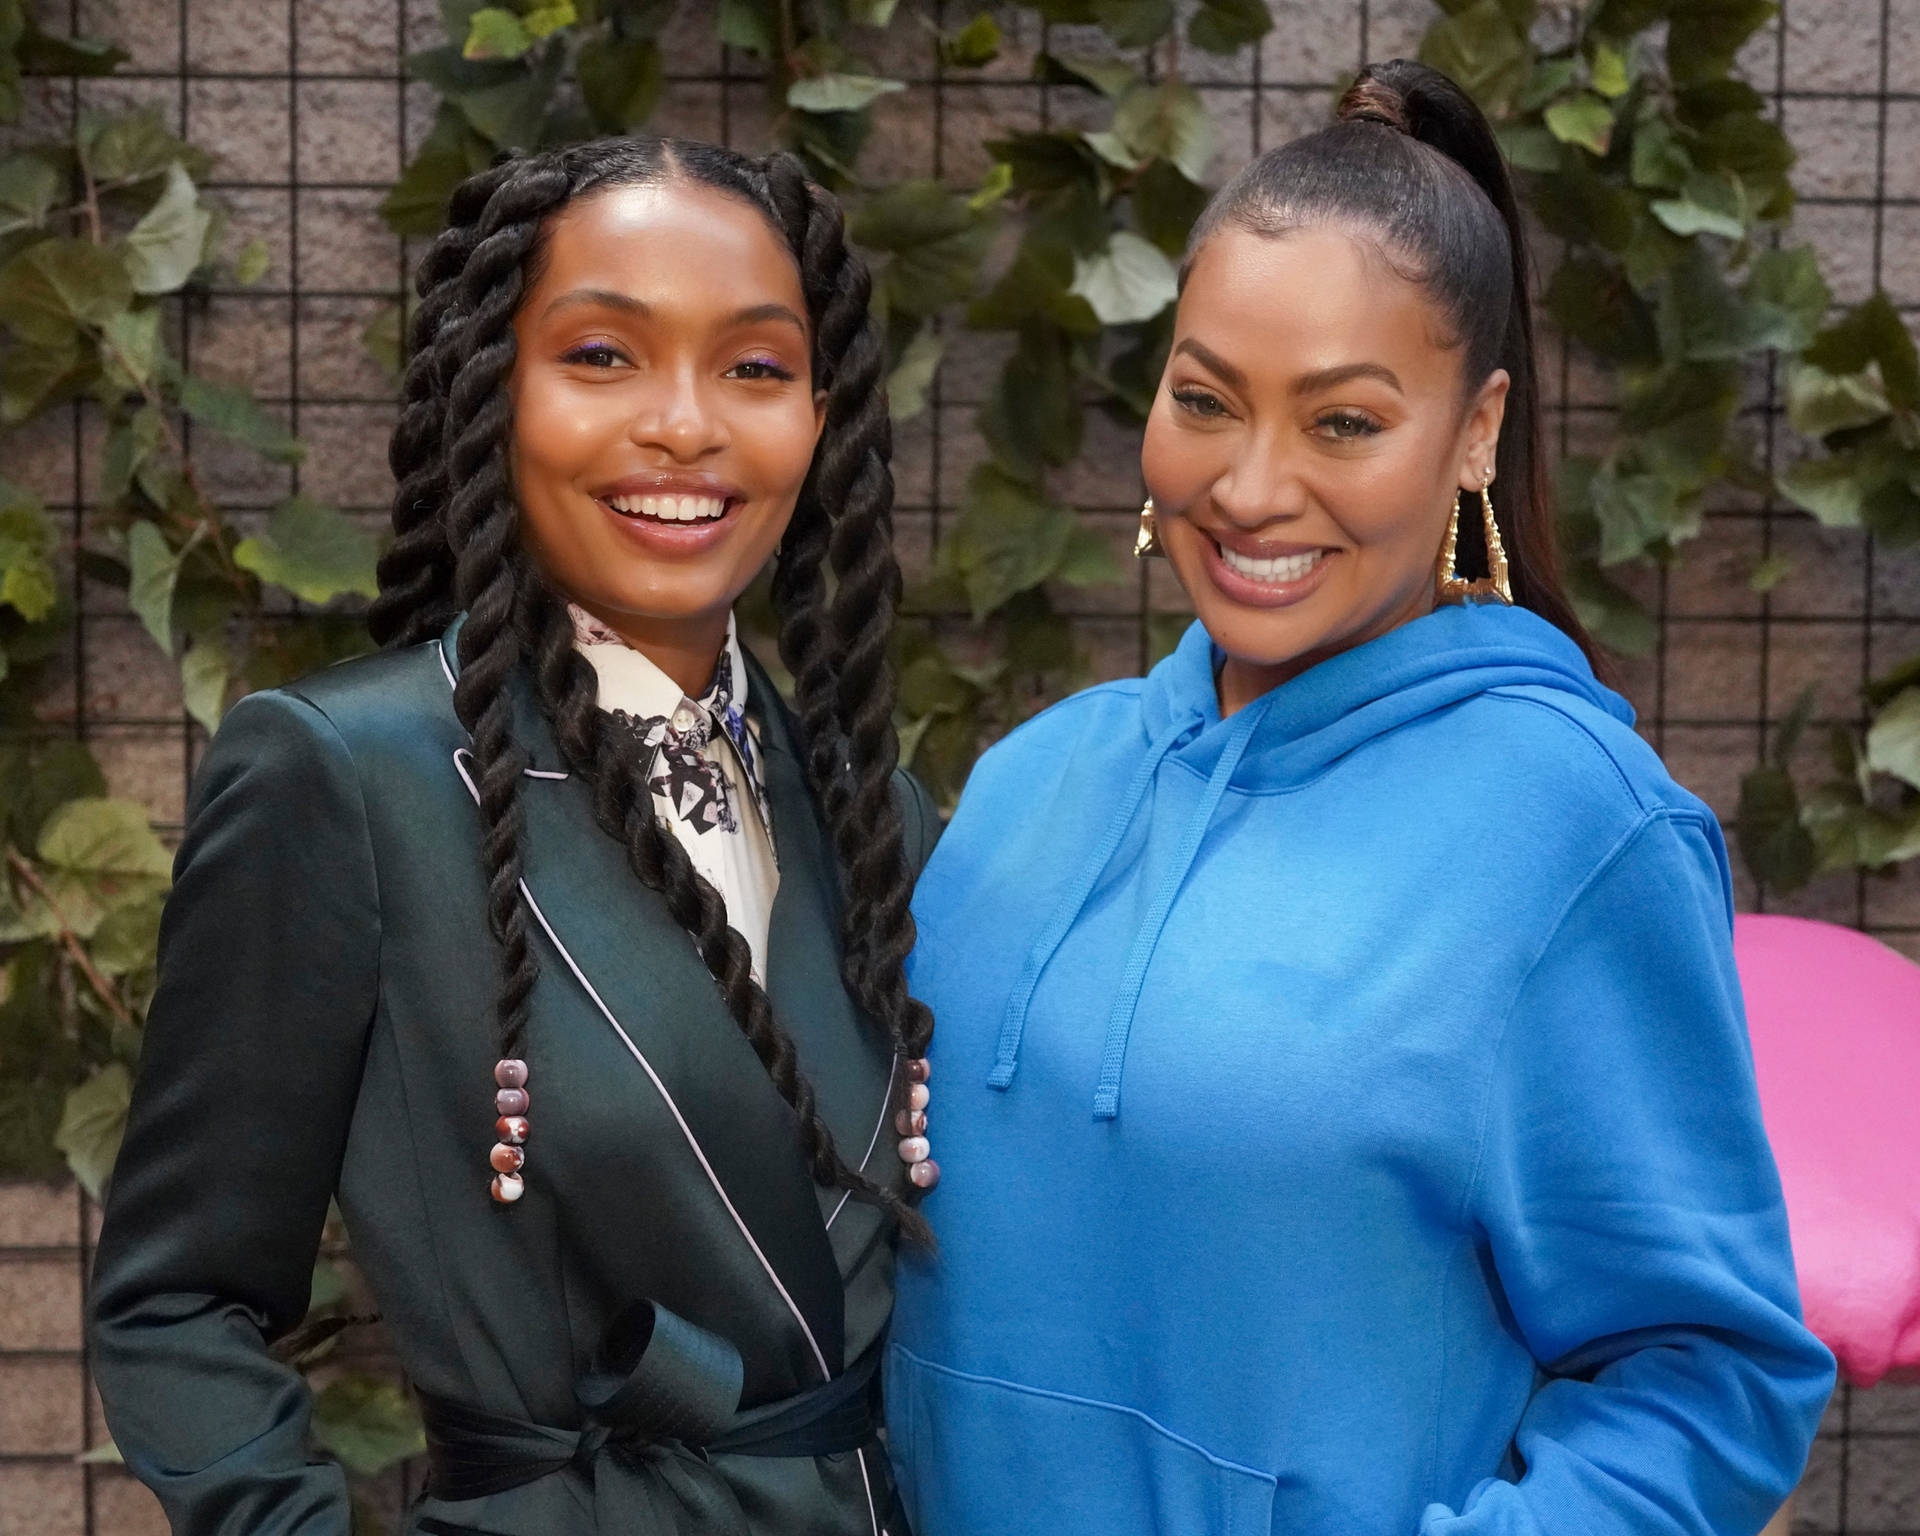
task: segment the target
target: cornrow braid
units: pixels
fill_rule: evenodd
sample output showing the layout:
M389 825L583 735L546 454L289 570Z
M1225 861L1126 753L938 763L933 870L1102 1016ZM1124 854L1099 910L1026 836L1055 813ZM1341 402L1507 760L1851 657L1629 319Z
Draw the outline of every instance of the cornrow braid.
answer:
M475 224L498 185L511 173L511 166L501 166L463 182L449 201L449 227L435 239L418 268L415 287L419 302L409 327L401 414L389 441L389 464L396 483L391 515L394 538L378 564L379 592L368 612L368 629L377 644L407 645L441 632L454 616L450 601L434 606L425 600L449 587L454 560L437 513L446 498L444 446L445 404L451 349L439 345L442 334L454 328L461 277L476 240Z
M454 708L470 736L482 820L489 924L503 951L497 1010L502 1055L519 1053L537 969L520 886L525 835L519 792L528 755L510 734L509 679L523 666L568 767L587 785L598 825L622 844L635 877L659 895L712 974L730 1013L795 1115L803 1157L814 1180L890 1210L911 1239L931 1240L923 1219L888 1183L871 1179L841 1158L789 1037L751 971L751 950L654 806L648 760L597 706L597 678L576 649L567 605L522 550L509 461L514 314L539 259L545 221L570 200L600 188L681 179L735 196L761 212L794 252L815 337L814 375L829 395L821 443L785 537L773 578L781 654L796 676L797 715L808 776L846 890L842 973L851 997L897 1053L924 1054L931 1020L905 989L903 961L911 945L910 886L890 780L898 756L885 649L900 577L891 549L891 490L881 345L866 311L868 277L845 244L841 212L788 155L760 164L712 145L638 137L581 144L512 162L465 183L452 204L457 225L422 262L416 360L392 453L397 479L394 556L382 566L381 638L411 644L464 608ZM828 565L841 589L828 601Z

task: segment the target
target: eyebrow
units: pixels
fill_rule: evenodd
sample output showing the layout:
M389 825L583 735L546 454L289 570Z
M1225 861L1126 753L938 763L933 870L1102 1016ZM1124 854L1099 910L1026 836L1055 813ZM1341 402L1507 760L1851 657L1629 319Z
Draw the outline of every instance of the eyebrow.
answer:
M550 302L542 314L549 315L564 308L580 306L595 306L644 317L652 313L651 305L631 295L608 289L583 288L569 291ZM790 307L776 301L738 309L729 318L729 324L738 327L773 321L784 321L806 335L806 322Z
M1312 395L1359 378L1371 378L1381 381L1399 393L1405 392L1394 371L1380 363L1360 362L1323 369L1299 376L1290 386L1290 393L1296 396ZM1185 338L1175 347L1175 354L1188 353L1232 387L1245 392L1249 382L1243 372L1197 340Z

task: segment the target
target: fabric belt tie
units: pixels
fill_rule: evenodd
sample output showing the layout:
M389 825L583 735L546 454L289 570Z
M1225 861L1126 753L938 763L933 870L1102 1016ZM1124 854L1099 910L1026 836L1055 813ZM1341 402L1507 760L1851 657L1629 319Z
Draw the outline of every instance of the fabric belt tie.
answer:
M704 1464L710 1453L806 1458L859 1450L877 1434L873 1389L883 1345L878 1339L838 1377L806 1391L745 1411L737 1409L745 1372L738 1352L730 1342L649 1301L627 1308L607 1329L594 1368L576 1380L575 1393L587 1423L577 1431L538 1424L419 1392L431 1471L428 1491L437 1499L456 1501L485 1497L572 1467L601 1484L610 1462L628 1474L648 1467L662 1476L681 1505L726 1495L717 1486L702 1493L691 1484L718 1484L683 1463Z

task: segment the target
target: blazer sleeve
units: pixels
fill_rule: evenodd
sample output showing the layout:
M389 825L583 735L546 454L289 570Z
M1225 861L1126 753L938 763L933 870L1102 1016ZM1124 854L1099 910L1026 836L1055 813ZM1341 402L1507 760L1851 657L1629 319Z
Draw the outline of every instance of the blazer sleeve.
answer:
M1641 821L1571 902L1509 1013L1487 1093L1479 1169L1469 1203L1520 1331L1546 1376L1520 1419L1515 1445L1523 1470L1517 1481L1483 1481L1456 1511L1435 1503L1423 1515L1421 1536L1531 1536L1574 1531L1587 1536L1715 1536L1760 1529L1797 1483L1835 1376L1832 1356L1802 1325L1781 1189L1762 1123L1733 954L1720 832L1697 814L1658 811Z
M943 830L943 822L929 793L912 773L903 768L896 769L893 778L894 793L902 823L903 843L911 874L918 878Z
M308 1458L310 1395L302 1377L267 1348L304 1317L320 1234L340 1167L378 989L379 914L368 822L352 758L326 715L297 695L272 691L242 699L227 716L199 772L161 930L159 968L125 1140L113 1175L94 1272L91 1308L93 1362L108 1424L129 1468L158 1495L177 1536L349 1536L350 1499L340 1467Z

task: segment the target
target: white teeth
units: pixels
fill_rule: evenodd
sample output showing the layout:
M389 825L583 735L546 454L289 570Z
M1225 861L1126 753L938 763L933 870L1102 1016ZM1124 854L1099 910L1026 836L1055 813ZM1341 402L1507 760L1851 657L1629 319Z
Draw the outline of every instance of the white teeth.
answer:
M726 503L723 498L688 495L643 495L609 497L609 503L616 511L629 516L643 516L661 521L688 522L715 520L723 515Z
M1301 580L1313 570L1323 557L1324 551L1316 550L1303 554L1278 558L1258 559L1245 556L1221 544L1219 548L1223 559L1230 569L1251 580L1276 585Z

